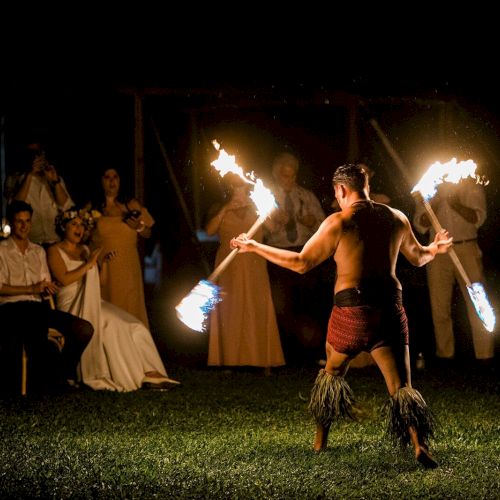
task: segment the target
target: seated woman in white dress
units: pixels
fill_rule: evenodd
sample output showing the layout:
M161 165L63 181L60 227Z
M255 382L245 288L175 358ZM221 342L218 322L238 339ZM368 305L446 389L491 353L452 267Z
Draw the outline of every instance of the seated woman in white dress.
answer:
M82 380L87 385L96 390L133 391L144 385L152 387L167 387L180 383L169 378L149 330L138 319L112 304L101 299L97 259L101 249L91 251L82 242L86 231L90 230L94 220L89 212L70 209L60 214L56 220L56 227L63 240L48 248L48 261L51 272L61 286L56 296L57 307L90 321L95 329L93 337L82 355L80 364Z

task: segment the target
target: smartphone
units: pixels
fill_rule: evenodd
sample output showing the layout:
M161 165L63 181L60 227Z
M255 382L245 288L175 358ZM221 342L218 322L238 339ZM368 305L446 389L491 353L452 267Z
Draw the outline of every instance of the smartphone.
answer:
M141 211L136 209L128 212L124 215L124 220L127 220L131 218L136 218L140 216L141 215Z

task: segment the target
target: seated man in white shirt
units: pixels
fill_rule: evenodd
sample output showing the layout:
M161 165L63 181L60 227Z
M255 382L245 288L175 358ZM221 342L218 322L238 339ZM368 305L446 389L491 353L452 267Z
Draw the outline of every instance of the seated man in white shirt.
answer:
M55 219L59 210L66 210L75 204L68 193L63 179L58 174L54 166L48 161L42 145L38 143L33 143L28 146L33 161L28 171L20 177L19 183L13 189L13 199L24 201L30 204L33 208L32 227L29 238L33 242L45 246L60 240L55 230Z
M28 236L32 227L31 218L33 211L30 205L21 201L14 201L8 206L7 216L12 232L9 238L0 242L0 316L3 322L0 337L2 360L0 366L3 372L0 380L12 379L11 370L19 369L23 345L26 351L30 365L30 379L36 383L43 380L46 367L47 338L49 327L57 329L65 336L65 342L62 352L62 370L61 379L68 385L75 385L77 365L84 350L93 335L93 326L88 322L68 313L51 309L42 299L43 295L56 293L57 287L51 279L44 249L39 245L32 243Z

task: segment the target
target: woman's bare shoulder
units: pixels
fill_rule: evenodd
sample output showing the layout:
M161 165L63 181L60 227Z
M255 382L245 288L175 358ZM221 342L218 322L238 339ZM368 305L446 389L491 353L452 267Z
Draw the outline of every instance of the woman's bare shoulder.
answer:
M48 256L55 255L53 254L58 252L58 248L60 248L61 242L57 242L52 244L46 250Z
M127 203L128 208L132 210L135 209L139 209L139 210L143 208L143 205L135 198L131 198Z

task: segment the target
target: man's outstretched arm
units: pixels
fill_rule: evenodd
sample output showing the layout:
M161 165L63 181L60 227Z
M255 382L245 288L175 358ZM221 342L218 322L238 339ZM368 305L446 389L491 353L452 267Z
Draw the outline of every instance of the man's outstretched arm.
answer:
M252 252L257 254L269 261L280 266L302 274L308 271L321 263L334 253L337 246L340 233L341 222L339 214L331 214L320 226L316 232L308 241L300 253L273 247L248 239L244 233L237 237L231 240L231 248L239 248L241 252Z
M400 249L401 253L405 256L412 265L419 267L423 266L434 259L435 255L447 253L452 244L453 238L450 237L448 232L444 229L436 234L433 242L426 246L421 245L414 234L409 221L401 212L400 215L404 225L404 234Z

